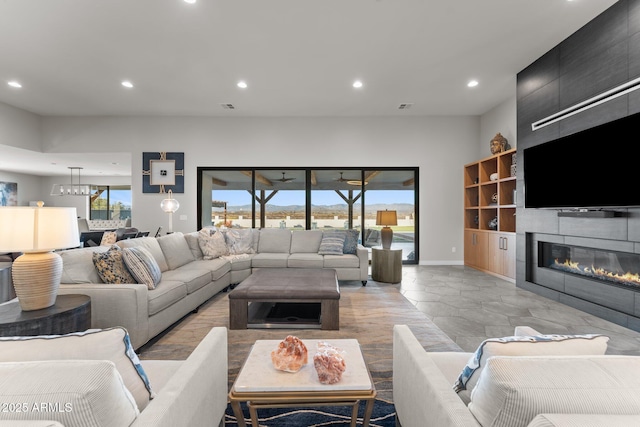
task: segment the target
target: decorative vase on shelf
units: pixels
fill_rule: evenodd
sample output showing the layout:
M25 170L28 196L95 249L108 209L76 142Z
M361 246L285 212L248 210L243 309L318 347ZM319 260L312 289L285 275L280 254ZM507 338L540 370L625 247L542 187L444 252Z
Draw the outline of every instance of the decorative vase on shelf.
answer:
M488 225L489 229L494 230L496 230L498 226L498 217L496 216L488 222Z

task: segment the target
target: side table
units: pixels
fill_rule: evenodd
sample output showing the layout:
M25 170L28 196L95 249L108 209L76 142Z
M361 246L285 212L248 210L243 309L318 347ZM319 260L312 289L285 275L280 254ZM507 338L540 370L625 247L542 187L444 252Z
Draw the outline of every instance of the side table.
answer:
M402 278L402 249L382 249L372 248L372 279L377 282L394 283L399 283Z
M91 328L91 308L90 297L85 295L58 295L54 305L44 309L23 312L17 299L0 305L0 336L23 336L46 335L56 335L87 330Z

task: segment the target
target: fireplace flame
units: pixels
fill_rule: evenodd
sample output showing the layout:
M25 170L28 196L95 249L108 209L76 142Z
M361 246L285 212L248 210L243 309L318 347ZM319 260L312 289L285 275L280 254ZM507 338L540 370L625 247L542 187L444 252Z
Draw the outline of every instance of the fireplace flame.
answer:
M623 274L612 272L605 269L593 266L587 267L580 266L579 262L574 262L569 259L567 259L562 262L555 258L554 264L556 268L572 273L597 278L603 280L611 281L623 284L640 286L640 274L628 272Z

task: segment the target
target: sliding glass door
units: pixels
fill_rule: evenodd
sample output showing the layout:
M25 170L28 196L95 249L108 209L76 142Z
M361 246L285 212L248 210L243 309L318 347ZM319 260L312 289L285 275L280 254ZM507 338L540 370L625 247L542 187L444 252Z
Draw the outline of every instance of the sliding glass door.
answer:
M360 229L360 243L367 248L382 247L380 232L385 225L389 225L393 231L392 249L402 249L404 263L416 263L418 259L418 188L418 168L229 168L199 167L198 172L198 205L200 213L198 227L214 225L219 227L309 229ZM394 211L396 220L389 224L381 224L377 219L381 211Z

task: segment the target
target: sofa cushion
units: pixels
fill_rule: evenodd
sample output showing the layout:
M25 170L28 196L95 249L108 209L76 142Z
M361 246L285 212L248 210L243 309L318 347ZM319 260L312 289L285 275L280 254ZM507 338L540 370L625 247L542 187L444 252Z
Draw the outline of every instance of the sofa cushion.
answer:
M522 356L545 355L601 355L605 353L609 337L598 334L586 334L584 335L547 335L525 336L512 336L500 338L491 338L482 342L476 351L470 358L467 364L463 369L454 385L454 389L465 403L469 403L471 390L475 387L488 359L493 356Z
M188 266L198 269L204 269L210 271L211 275L211 280L217 280L219 279L231 270L231 265L226 256L210 260L201 260L195 261Z
M288 253L258 253L253 256L252 261L252 268L274 267L283 268L287 268L289 255Z
M123 259L123 252L118 246L112 245L107 252L93 252L93 263L102 282L109 284L130 284L137 283L135 279L128 270Z
M109 248L100 246L67 250L58 252L63 262L63 267L61 283L70 284L101 283L101 280L93 262L93 254L106 252Z
M497 356L489 359L472 394L469 409L481 425L495 427L526 427L539 413L626 414L640 414L640 373L637 356L531 356L511 357Z
M293 253L289 256L287 266L291 268L322 268L324 263L323 256L316 253Z
M148 295L148 310L150 317L156 314L175 303L181 300L187 296L187 289L186 284L181 281L163 279L153 290L149 290Z
M291 238L291 254L302 253L312 253L317 254L319 250L323 234L321 230L302 230L298 231L293 231Z
M324 255L341 255L345 252L343 252L345 237L345 233L340 231L328 231L323 233L323 237L317 254Z
M246 254L251 254L255 252L253 245L254 241L254 234L252 229L238 229L232 228L223 231L229 255Z
M109 246L115 244L117 241L117 233L114 231L105 231L102 236L100 244L100 246Z
M131 425L139 414L135 401L123 383L123 379L112 362L105 360L49 360L51 361L8 362L0 364L0 400L4 408L15 409L2 414L2 420L27 420L42 419L58 421L66 427L117 427Z
M324 268L358 268L360 265L360 261L357 255L344 254L346 255L324 255Z
M166 235L156 238L161 248L170 270L172 270L187 264L195 260L184 236L181 232L177 232Z
M180 281L186 284L188 295L210 283L212 279L211 271L204 269L197 269L190 264L178 268L174 270L169 270L163 274L163 279L174 281Z
M636 427L640 425L640 415L623 415L601 414L538 414L526 427L613 427Z
M162 275L160 268L151 254L145 247L139 247L125 248L122 250L124 261L131 274L135 279L136 283L145 284L148 289L154 289L160 282Z
M253 256L249 254L239 254L235 255L227 255L220 258L230 262L230 270L233 271L246 270L251 268L251 261Z
M120 247L124 248L137 247L143 247L148 250L153 257L160 268L161 273L169 269L168 265L161 248L156 238L154 237L142 237L140 238L130 239L126 239L118 241L117 243Z
M203 259L208 260L214 259L228 254L228 250L224 236L222 232L217 231L210 235L210 230L206 229L201 229L198 235L198 242L203 255Z
M184 234L185 239L194 258L194 259L198 260L203 259L203 254L200 248L198 241L198 232L192 232Z
M258 253L284 253L289 254L291 246L292 232L286 229L262 229L260 232L260 236L258 246Z
M131 344L127 331L122 326L105 329L95 329L63 335L16 337L6 337L0 338L0 362L50 360L108 360L114 363L126 386L133 396L140 411L145 408L153 394L149 381Z

